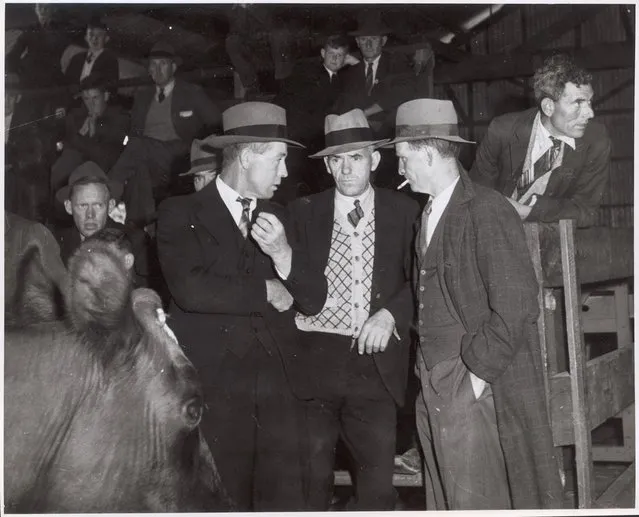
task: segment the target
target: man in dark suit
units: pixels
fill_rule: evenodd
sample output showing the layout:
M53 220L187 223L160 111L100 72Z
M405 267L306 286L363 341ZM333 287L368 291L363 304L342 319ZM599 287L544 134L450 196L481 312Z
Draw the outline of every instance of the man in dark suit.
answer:
M295 373L296 344L292 305L304 314L315 314L325 302L326 284L321 271L312 271L306 251L298 247L287 228L286 215L283 208L268 201L286 174L287 144L300 145L286 137L286 117L283 108L268 103L248 102L229 107L223 114L224 135L207 137L203 143L223 150L223 166L216 179L194 194L166 199L158 209L158 246L160 261L172 298L169 308L172 329L199 373L202 382L206 408L202 420L202 430L218 466L222 482L239 510L283 511L304 509L301 449L303 421L288 378Z
M574 219L579 227L591 226L597 222L597 213L609 175L611 144L605 126L593 121L591 74L576 66L568 56L559 54L548 58L535 73L533 82L537 108L499 116L492 121L477 153L469 176L476 182L493 188L505 195L518 212L522 220L531 221L554 222L560 219Z
M334 177L336 188L292 202L289 209L317 270L324 271L328 284L328 296L322 310L315 317L297 313L296 323L301 332L298 352L300 385L304 384L309 400L306 409L309 438L308 475L308 510L327 511L332 494L336 444L340 433L354 460L356 494L352 510L390 510L394 508L395 494L392 482L395 449L397 405L402 405L406 388L410 339L408 331L414 311L410 284L413 226L419 210L417 203L404 194L372 187L369 176L381 160L376 147L387 140L375 141L362 110L356 109L341 115L327 115L325 124L326 148L311 157L324 159L326 170Z
M72 57L65 72L66 81L71 85L79 85L81 81L90 76L96 76L101 77L103 81L108 87L110 94L115 95L114 85L119 79L119 67L117 55L105 46L109 42L108 27L99 17L94 16L88 21L85 38L88 45L88 50L76 54Z
M131 124L128 143L117 162L109 172L110 178L124 185L124 199L130 219L141 227L155 220L155 204L165 198L176 160L187 157L193 139L211 133L220 124L219 110L200 87L175 77L176 70L181 61L171 46L162 41L154 45L149 55L149 72L154 82L153 86L140 88L135 96L131 114Z
M397 136L393 141L399 161L399 173L406 176L412 189L432 195L423 211L415 248L417 263L415 276L419 342L417 354L417 369L422 387L416 403L417 427L425 458L425 481L427 509L482 510L562 507L562 490L546 406L541 360L536 323L539 309L537 299L539 288L527 247L522 224L512 206L496 191L472 183L458 161L460 143L470 143L459 136L455 109L450 101L419 99L401 105L397 113Z

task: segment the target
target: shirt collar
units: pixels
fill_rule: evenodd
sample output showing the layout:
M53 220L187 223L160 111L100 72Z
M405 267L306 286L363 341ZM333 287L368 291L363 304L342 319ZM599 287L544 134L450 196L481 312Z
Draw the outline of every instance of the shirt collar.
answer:
M163 87L165 97L169 96L173 90L175 85L175 79L172 79L168 84ZM160 87L156 85L156 96L160 91Z
M332 71L329 69L324 65L323 66L331 78L337 74L336 72Z
M433 198L432 207L433 210L439 209L443 210L446 206L451 198L456 185L459 182L460 176L457 177L452 183L436 196Z
M373 203L374 194L374 190L369 182L367 189L360 195L356 197L351 197L343 195L335 188L335 208L345 215L347 215L354 207L354 202L359 199L360 205L364 213L367 214L371 212Z
M101 54L105 49L103 48L97 51L91 51L89 48L87 51L87 56L91 55L92 57L92 62L96 60Z
M238 206L241 213L241 204L237 202L238 197L243 197L236 191L225 183L219 175L216 178L216 184L221 197L229 209L234 208L230 211L233 213ZM251 212L256 207L257 199L249 198L251 202L250 208Z
M538 129L537 134L541 139L549 144L551 144L546 147L550 147L552 144L550 139L551 135L549 131L546 129L541 120L541 114L539 111L536 116L535 124L536 124ZM556 138L562 141L568 145L575 151L576 146L575 139L564 135L560 135L554 138Z

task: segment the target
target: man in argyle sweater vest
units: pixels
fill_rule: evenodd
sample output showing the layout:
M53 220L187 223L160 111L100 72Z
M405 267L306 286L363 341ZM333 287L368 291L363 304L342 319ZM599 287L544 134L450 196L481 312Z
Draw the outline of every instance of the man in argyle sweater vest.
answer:
M338 436L342 436L354 462L356 493L349 510L390 510L394 508L395 494L392 482L395 449L397 405L402 405L407 378L409 342L408 328L413 314L410 284L413 226L419 211L417 204L404 194L371 187L370 174L378 165L381 156L375 148L386 141L374 141L363 111L356 109L342 115L327 115L325 122L326 149L310 157L323 157L327 170L335 180L336 188L294 201L289 207L300 241L314 262L313 269L323 270L328 284L328 295L322 310L314 316L296 314L296 324L300 332L298 382L305 382L307 398L306 407L308 438L306 469L307 510L323 511L328 509L332 493L335 452Z

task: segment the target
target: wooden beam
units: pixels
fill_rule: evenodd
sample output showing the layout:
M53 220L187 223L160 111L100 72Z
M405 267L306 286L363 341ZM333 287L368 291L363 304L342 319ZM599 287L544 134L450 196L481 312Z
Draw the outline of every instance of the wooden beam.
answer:
M435 67L434 76L435 84L459 83L475 81L484 81L501 80L516 77L522 77L533 76L535 69L535 63L549 55L562 50L570 51L578 62L588 63L587 70L593 70L623 68L634 68L634 47L625 43L606 43L597 45L588 46L581 49L557 49L534 52L521 52L487 55L476 55L458 63L440 63Z
M479 24L468 31L462 32L454 37L449 44L454 47L463 46L471 42L474 37L481 32L485 31L492 26L508 16L516 12L520 9L520 5L514 4L512 5L505 5L497 12Z
M622 91L629 87L633 86L634 82L634 77L633 77L625 81L624 81L616 87L599 97L597 97L593 103L593 107L596 107L600 105L613 97Z

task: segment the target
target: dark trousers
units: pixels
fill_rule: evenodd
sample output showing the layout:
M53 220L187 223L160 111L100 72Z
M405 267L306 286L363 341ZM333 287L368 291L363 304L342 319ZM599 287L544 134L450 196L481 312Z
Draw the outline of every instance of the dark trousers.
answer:
M273 351L267 353L256 339L254 345L244 357L240 358L228 350L217 368L213 370L200 367L200 377L203 383L206 407L202 422L202 429L218 467L223 486L239 511L293 511L303 509L301 435L299 430L304 426L300 402L294 398L289 386L278 354Z
M166 142L144 137L131 137L119 158L108 174L110 179L117 181L124 185L124 192L122 197L126 205L127 219L142 227L155 219L156 204L167 196L174 164L189 153L189 144L178 140Z
M479 398L475 398L468 370L460 357L439 362L430 371L420 362L421 391L416 400L416 415L418 432L425 459L425 470L426 510L486 510L511 509L511 504L504 460L498 433L491 384L486 385Z
M307 480L308 510L323 511L328 510L333 490L335 455L337 440L341 436L352 458L354 478L355 498L349 505L348 510L393 510L396 497L392 482L394 462L396 431L396 405L384 385L371 355L358 355L356 348L350 351L351 338L322 333L308 332L304 337L305 345L324 356L315 363L317 367L311 374L316 380L315 384L317 396L306 404L306 411L308 431L308 476Z

